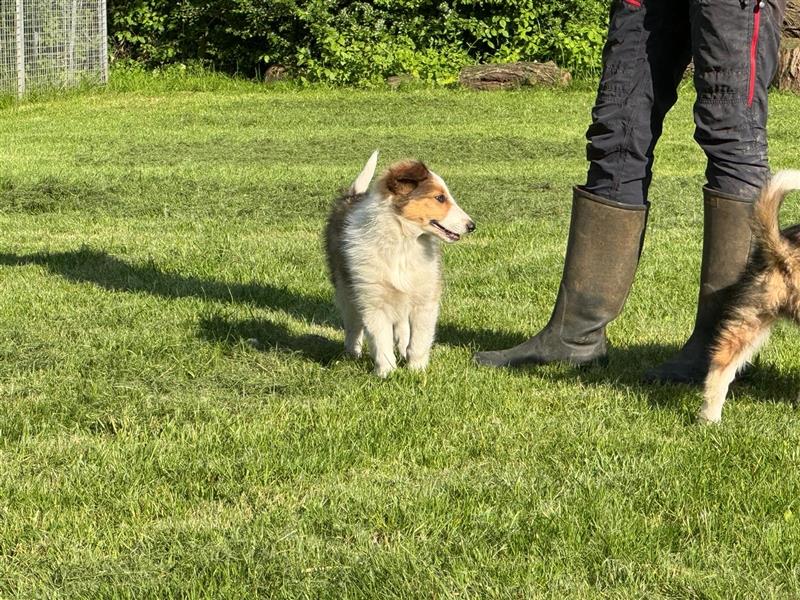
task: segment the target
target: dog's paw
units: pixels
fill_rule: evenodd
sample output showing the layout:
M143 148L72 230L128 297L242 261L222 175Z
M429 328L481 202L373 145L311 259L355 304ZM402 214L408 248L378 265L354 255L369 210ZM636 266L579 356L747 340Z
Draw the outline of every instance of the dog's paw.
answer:
M395 367L388 365L376 365L373 370L373 374L378 377L382 379L386 379L393 371Z
M721 423L721 414L716 414L709 411L701 410L697 416L697 420L698 424L705 425L715 425Z
M362 356L363 344L363 332L353 332L351 331L346 333L345 338L345 350L347 354L355 358L359 358Z
M358 359L362 358L362 349L361 344L357 346L349 347L345 347L346 353L353 358Z
M429 356L423 356L425 357L411 358L409 359L407 364L409 369L413 371L424 371L428 367L429 361Z

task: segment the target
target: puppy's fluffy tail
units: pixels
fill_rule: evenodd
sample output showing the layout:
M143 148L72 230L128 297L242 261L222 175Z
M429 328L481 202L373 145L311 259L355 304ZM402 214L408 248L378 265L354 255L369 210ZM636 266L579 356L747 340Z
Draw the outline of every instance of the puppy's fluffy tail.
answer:
M775 174L762 192L754 208L754 232L761 244L768 257L782 267L793 269L797 260L788 241L781 235L779 223L779 213L781 205L786 195L793 190L800 189L800 170L784 170Z
M374 175L376 170L379 153L377 149L370 157L362 171L350 187L349 192L352 195L362 194L367 191Z

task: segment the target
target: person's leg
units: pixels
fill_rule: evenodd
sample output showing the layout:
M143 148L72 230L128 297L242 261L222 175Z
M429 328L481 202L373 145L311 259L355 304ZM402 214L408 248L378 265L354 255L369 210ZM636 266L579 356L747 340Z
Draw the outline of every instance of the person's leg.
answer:
M648 187L650 183L654 147L661 133L664 116L677 99L676 90L689 59L688 5L686 1L654 0L614 0L608 36L603 55L603 71L587 137L587 157L590 162L586 185L575 189L570 228L563 275L552 316L543 330L523 344L506 350L476 353L477 363L489 366L512 366L563 361L579 364L597 360L606 354L605 326L622 310L637 267L646 220Z
M592 113L592 123L587 132L587 157L589 165L585 189L593 194L619 202L638 205L645 204L651 180L655 146L661 135L664 118L677 99L677 89L691 57L688 0L615 0L608 36L603 55L603 72L596 101Z
M708 189L753 200L768 177L767 140L768 87L774 77L778 60L781 28L786 4L783 0L691 0L690 17L697 97L694 109L696 127L695 138L708 158L706 173Z
M691 0L690 16L697 97L694 108L696 128L695 137L707 156L703 251L697 312L693 332L676 356L648 372L644 378L651 381L702 383L708 371L710 352L729 294L745 269L750 250L751 234L749 220L753 202L769 175L766 131L768 100L767 90L776 70L785 1Z

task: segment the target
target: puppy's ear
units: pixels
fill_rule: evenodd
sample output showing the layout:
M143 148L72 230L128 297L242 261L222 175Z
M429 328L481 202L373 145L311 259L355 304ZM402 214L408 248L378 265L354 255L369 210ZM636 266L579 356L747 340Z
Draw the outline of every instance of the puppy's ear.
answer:
M385 180L387 189L393 194L398 195L407 195L414 191L420 184L430 176L430 172L426 166L420 161L405 161L407 162L398 163L390 167Z

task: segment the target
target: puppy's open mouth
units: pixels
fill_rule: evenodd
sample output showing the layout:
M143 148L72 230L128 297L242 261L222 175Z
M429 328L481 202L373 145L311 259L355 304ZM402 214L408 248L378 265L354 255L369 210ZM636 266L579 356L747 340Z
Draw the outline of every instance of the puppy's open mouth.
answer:
M437 220L431 220L430 223L439 233L440 231L440 236L447 240L454 242L459 240L461 236L458 234L449 230L441 225Z

